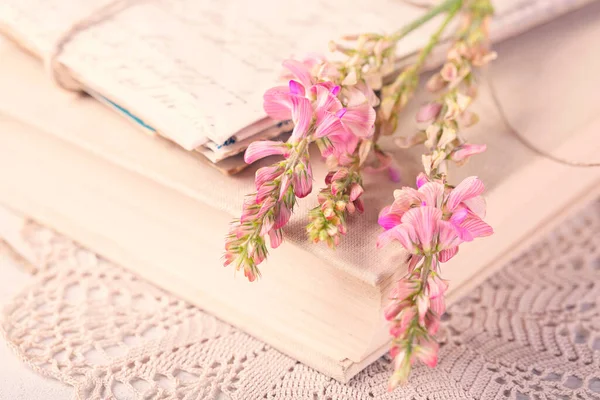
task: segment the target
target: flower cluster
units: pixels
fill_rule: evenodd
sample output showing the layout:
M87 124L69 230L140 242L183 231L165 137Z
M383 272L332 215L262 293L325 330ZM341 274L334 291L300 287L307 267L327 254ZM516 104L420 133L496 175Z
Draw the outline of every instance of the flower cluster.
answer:
M431 366L437 363L437 345L432 336L438 331L441 315L445 312L444 293L449 285L441 278L439 264L448 261L457 253L460 244L477 238L492 235L493 229L481 219L485 216L485 202L481 195L484 189L483 183L477 177L469 177L454 188L438 181L430 181L426 175L422 174L417 178L417 189L406 187L395 191L393 204L383 209L379 217L379 224L386 229L378 238L378 248L396 240L411 254L408 275L401 280L392 294L392 301L385 312L386 318L392 322L390 332L394 339L391 353L395 360L395 372L390 382L391 388L406 380L412 364L418 359Z
M444 91L438 100L424 105L417 114L417 122L425 125L425 128L407 140L398 140L398 144L403 147L423 143L430 152L423 155L422 160L426 174L439 178L447 172L447 161L450 160L462 165L471 156L485 151L486 145L469 144L460 132L464 129L478 122L477 115L467 110L477 93L474 69L485 65L495 58L496 54L488 49L489 38L488 25L492 10L487 1L479 0L464 14L463 25L457 35L457 39L449 51L446 61L440 71L431 77L426 86L432 92Z
M364 191L362 185L362 180L355 163L352 167L342 167L329 173L326 177L325 181L327 186L319 192L318 199L320 205L312 209L309 213L310 222L307 227L307 230L310 240L316 243L322 241L326 242L329 247L333 248L339 244L340 240L340 235L344 235L347 231L346 222L346 213L353 214L356 210L361 214L364 210L364 205L362 199L360 198Z
M284 61L286 85L272 88L264 94L264 110L274 120L291 120L295 126L288 142L266 141L252 143L245 152L245 162L251 163L268 156L281 156L283 160L257 170L255 180L256 193L246 197L241 218L232 224L226 240L225 265L233 264L252 281L259 275L258 265L267 257L267 235L272 248L278 247L283 239L282 229L288 222L298 199L307 196L313 189L312 169L308 149L315 142L331 170L318 194L319 205L310 211L307 232L313 242L324 242L334 248L347 230L347 214L364 211L362 171L388 171L391 180L398 181L399 175L392 159L377 143L380 135L395 133L398 121L398 114L412 97L419 83L419 75L426 60L459 11L463 18L443 68L426 83L431 92L441 92L438 99L421 107L416 117L421 129L410 138L399 138L395 141L403 148L423 143L428 151L422 156L424 171L417 179L417 189L405 187L394 192L394 202L380 212L379 223L385 230L378 238L378 248L397 240L410 254L408 273L393 289L391 302L384 312L391 324L390 333L393 338L391 352L395 365L395 371L390 381L390 389L407 380L413 363L419 360L432 367L437 363L438 345L434 339L440 325L440 317L445 311L444 295L449 284L441 278L440 265L456 255L461 244L492 234L492 228L484 220L486 206L481 194L485 187L477 177L469 177L455 187L447 184L447 161L463 164L471 155L483 152L486 145L468 144L460 132L478 121L477 116L468 109L476 95L475 70L496 57L488 48L488 23L493 10L489 0L443 0L419 18L391 35L365 34L344 37L344 44L331 43L331 48L348 56L344 62L332 62L314 55L303 61ZM387 81L395 67L395 51L398 40L441 13L446 16L412 64L399 73L393 81Z
M350 162L360 140L372 136L375 117L375 112L369 100L374 95L365 84L342 88L326 77L331 68L323 59L312 57L302 62L291 60L284 62L292 77L287 86L279 86L268 90L264 96L264 109L271 118L278 120L292 120L294 128L287 142L271 141L254 142L246 149L245 162L252 163L267 156L276 155L283 156L284 160L258 170L255 179L256 193L246 198L241 218L233 223L226 239L225 265L234 264L237 269L243 269L246 277L252 281L259 275L258 266L268 255L265 238L269 236L272 249L278 247L283 239L282 228L289 220L297 199L307 196L312 190L312 175L308 147L311 142L318 142L323 156L334 160L340 166ZM353 187L350 203L358 200L357 188Z

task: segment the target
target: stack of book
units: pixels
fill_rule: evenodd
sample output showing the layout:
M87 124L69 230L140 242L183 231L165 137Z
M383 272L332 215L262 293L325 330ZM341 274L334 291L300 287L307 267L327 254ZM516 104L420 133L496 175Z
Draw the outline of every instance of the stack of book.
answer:
M309 0L284 2L265 0L250 3L177 0L128 4L96 19L93 12L105 13L107 1L80 2L65 9L59 0L7 0L0 4L0 30L15 42L0 40L0 203L57 230L159 286L186 299L329 376L345 381L386 351L389 338L382 314L392 283L405 273L406 254L398 247L376 250L377 214L389 202L398 185L377 174L365 176L365 214L351 217L349 231L336 251L308 243L304 229L308 210L318 204L314 194L302 200L286 232L286 242L271 254L258 283L251 284L222 265L223 240L231 219L240 213L244 194L252 192L255 166L244 170L240 154L251 141L275 136L290 129L290 123L277 123L265 117L261 107L263 90L276 84L280 61L291 54L322 50L328 40L345 33L394 30L423 12L401 2L380 0L332 9L331 3ZM557 215L581 204L599 192L599 170L569 167L524 148L500 115L485 83L476 105L482 121L467 134L475 143L488 143L488 152L452 173L453 179L476 174L487 184L488 220L496 235L469 246L443 268L444 277L451 280L451 300L485 277L495 266L557 220ZM597 80L598 59L573 64L568 57L582 57L580 42L598 36L600 9L597 4L586 6L587 13L571 14L496 46L500 56L491 74L501 102L527 139L550 153L577 160L592 159L600 150L600 123L593 103L584 94L587 86L559 80L558 71ZM531 1L525 6L519 1L503 1L494 24L495 40L506 39L582 5L587 1ZM381 144L395 156L401 168L403 185L412 185L419 168L418 150L400 150L384 140ZM90 96L62 90L53 83L39 61L57 54L53 74L65 75ZM427 36L426 32L408 37L400 49L398 65L406 64ZM399 122L410 132L415 108L426 98L418 96ZM325 165L315 170L315 186L324 181ZM560 45L562 56L553 56ZM559 28L565 34L551 36Z

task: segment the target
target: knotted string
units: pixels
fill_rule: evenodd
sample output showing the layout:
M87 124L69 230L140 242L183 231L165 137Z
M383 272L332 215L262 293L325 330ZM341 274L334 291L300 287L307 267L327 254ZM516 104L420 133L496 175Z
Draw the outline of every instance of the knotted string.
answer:
M496 91L494 83L489 70L484 75L490 90L491 98L503 123L512 135L523 145L531 151L538 155L551 160L560 164L576 167L600 167L600 161L586 161L572 160L562 157L553 154L538 147L523 135L513 126L508 118L503 106Z
M57 85L67 90L74 91L83 91L82 85L76 80L71 75L65 66L60 63L58 59L63 50L65 45L78 33L102 22L132 5L136 3L135 0L112 0L74 23L58 37L55 44L50 52L44 59L44 66L52 81Z

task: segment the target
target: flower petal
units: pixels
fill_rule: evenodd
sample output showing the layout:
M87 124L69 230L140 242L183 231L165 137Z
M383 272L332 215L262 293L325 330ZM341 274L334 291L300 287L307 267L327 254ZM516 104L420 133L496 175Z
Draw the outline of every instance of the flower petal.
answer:
M264 140L262 141L257 141L250 144L246 150L244 155L244 159L246 163L250 164L258 160L271 155L287 155L289 150L287 146L283 142L275 141Z
M366 138L372 136L376 114L374 109L366 102L356 106L348 107L346 112L341 119L344 127L357 137Z
M315 137L320 138L329 136L344 130L344 128L339 118L334 114L329 112L325 112L323 117L320 122L319 121L315 133Z
M392 211L392 206L385 206L381 211L379 215L378 220L379 225L383 227L384 229L388 230L400 224L402 215Z
M457 246L461 243L461 239L460 234L457 228L451 222L439 220L438 225L438 238L437 251L445 250Z
M283 172L282 168L276 165L270 166L260 168L256 171L255 178L255 185L257 191L264 183L273 181L276 178Z
M337 88L330 89L325 86L326 85L318 84L311 87L311 92L316 99L314 104L314 108L317 119L317 125L321 122L324 117L326 112L334 113L338 111L343 108L342 104L337 97L333 92Z
M295 125L290 139L293 141L298 141L305 137L312 123L312 106L309 100L304 97L294 96L292 99L292 120Z
M283 62L283 66L289 70L306 88L312 86L312 76L308 67L303 63L299 61L295 60L287 60Z
M444 250L439 251L439 261L442 262L446 262L456 255L459 249L458 245Z
M457 186L453 189L448 197L448 200L446 204L447 208L451 211L454 211L460 203L464 201L480 195L484 190L484 185L481 180L474 176L472 176L465 179Z
M350 201L354 201L360 197L364 191L364 190L361 185L357 183L353 183L350 188L349 199Z
M306 159L303 163L298 165L292 179L293 186L295 195L300 198L306 197L312 190L312 171L310 163Z
M273 227L273 229L277 230L281 228L286 225L289 220L291 216L291 211L285 204L281 203L276 213L275 217L275 221Z
M463 201L463 203L469 210L480 218L484 218L486 214L486 202L484 197L480 196L477 196L470 199Z
M279 86L268 89L263 96L263 107L268 116L276 120L289 120L291 117L292 102L291 101L292 96L287 86Z
M471 213L457 228L457 229L461 239L465 241L471 241L478 237L482 237L489 236L493 234L493 228L478 217Z
M433 246L433 240L434 236L437 232L438 224L441 221L442 213L439 209L428 206L413 208L404 213L401 226L405 226L407 225L412 227L424 252L427 253L431 251Z
M377 243L377 247L380 248L388 244L393 240L398 240L405 249L413 254L416 250L413 244L416 240L416 236L415 231L413 227L409 225L399 225L389 230L384 232L379 235Z
M432 339L428 338L421 341L418 346L416 346L415 356L420 360L426 365L430 367L435 367L438 361L438 357L439 345Z
M292 95L296 95L299 96L304 97L306 93L306 90L304 86L296 81L290 79L289 84L289 90Z
M276 248L283 242L283 233L281 229L273 229L269 231L269 235L271 248L275 249Z
M426 183L431 181L430 180L426 174L422 172L417 176L416 183L418 189Z
M416 121L419 123L430 122L437 118L442 108L442 104L435 102L431 102L422 106L418 111L416 117Z
M437 182L428 182L421 186L418 191L423 202L425 206L426 205L434 207L440 207L444 192L444 186Z
M467 160L470 156L484 152L486 149L486 144L477 145L479 144L465 144L458 147L451 153L450 157L453 161L458 162L462 162Z

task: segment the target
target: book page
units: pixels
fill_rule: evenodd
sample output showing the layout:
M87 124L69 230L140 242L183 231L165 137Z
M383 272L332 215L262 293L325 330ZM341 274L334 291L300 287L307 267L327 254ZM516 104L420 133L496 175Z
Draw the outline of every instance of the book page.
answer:
M392 32L419 15L424 11L399 0L347 1L339 4L324 0L270 0L244 1L150 0L130 3L128 8L76 34L66 45L59 59L79 82L91 90L102 94L160 133L189 151L213 141L213 147L223 145L238 131L264 117L262 95L267 88L277 84L281 61L291 56L301 57L310 52L326 53L328 41L347 33L374 32ZM0 6L0 25L28 47L43 57L51 53L54 45L62 33L106 4L108 0L94 0L66 5L62 0L4 0ZM526 21L539 19L586 1L505 0L496 5L499 18L506 21L495 35L521 30ZM415 52L437 25L433 21L416 34L409 35L399 46L400 55Z

